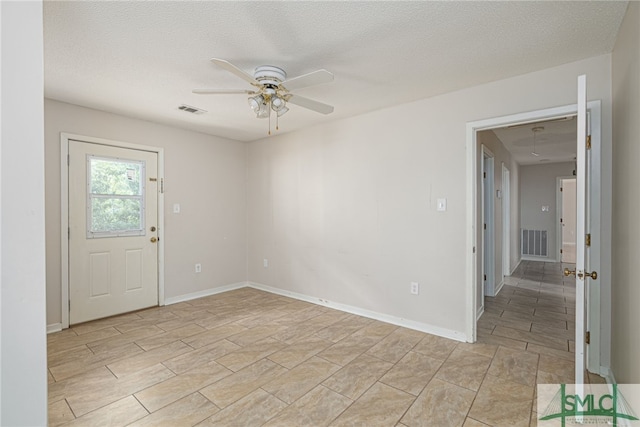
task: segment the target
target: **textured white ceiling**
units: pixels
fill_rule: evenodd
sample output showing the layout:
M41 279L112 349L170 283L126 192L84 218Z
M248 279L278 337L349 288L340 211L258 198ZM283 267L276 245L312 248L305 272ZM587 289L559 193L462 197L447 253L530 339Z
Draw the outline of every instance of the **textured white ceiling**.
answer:
M248 84L208 62L211 57L224 58L250 73L256 66L266 64L282 67L292 77L323 68L335 73L335 82L295 92L335 106L335 113L325 116L294 106L280 121L280 133L374 110L610 52L628 2L397 2L156 2L48 1L44 5L45 65L45 97L239 140L251 140L266 137L267 123L254 117L243 95L193 95L192 88L247 89ZM197 117L176 109L182 102L209 111Z
M575 117L569 117L565 120L558 120L525 124L518 126L495 129L493 131L511 154L514 160L520 164L529 165L545 163L574 162L576 154L577 122ZM544 127L537 133L535 143L537 156L532 155L534 141L533 127Z

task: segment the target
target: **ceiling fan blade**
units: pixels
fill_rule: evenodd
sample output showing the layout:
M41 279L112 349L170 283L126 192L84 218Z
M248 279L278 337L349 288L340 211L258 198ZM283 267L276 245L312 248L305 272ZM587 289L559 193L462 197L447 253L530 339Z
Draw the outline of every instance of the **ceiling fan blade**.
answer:
M260 85L258 81L254 79L254 77L227 61L222 59L212 58L211 62L243 79L249 83L253 85Z
M290 95L287 100L287 101L291 103L314 111L323 114L329 114L334 111L334 107L314 100L296 95Z
M316 71L296 77L287 80L282 83L288 90L294 90L311 86L319 84L326 83L333 81L334 75L325 69L321 69Z
M249 90L237 90L215 89L194 89L193 88L192 93L197 94L248 94L253 95L251 94L256 94L257 92Z

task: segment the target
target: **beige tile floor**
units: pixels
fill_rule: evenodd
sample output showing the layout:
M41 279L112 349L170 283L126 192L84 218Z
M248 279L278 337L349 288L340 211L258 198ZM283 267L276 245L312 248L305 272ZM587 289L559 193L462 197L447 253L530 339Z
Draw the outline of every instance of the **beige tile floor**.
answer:
M48 337L49 385L49 425L120 426L482 426L535 426L534 388L537 383L570 382L573 377L572 328L574 288L562 278L559 264L524 262L495 298L486 298L486 311L478 323L479 343L470 345L252 289L245 288L170 306L154 308L79 325Z

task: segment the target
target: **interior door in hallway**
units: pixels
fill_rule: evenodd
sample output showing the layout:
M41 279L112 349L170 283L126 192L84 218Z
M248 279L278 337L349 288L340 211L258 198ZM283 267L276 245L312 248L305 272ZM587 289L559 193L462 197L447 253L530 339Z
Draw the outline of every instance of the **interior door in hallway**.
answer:
M561 179L561 201L562 205L561 224L561 246L562 250L561 259L563 263L576 263L576 179Z
M69 313L70 325L157 305L158 301L158 269L157 224L158 218L157 153L69 140Z

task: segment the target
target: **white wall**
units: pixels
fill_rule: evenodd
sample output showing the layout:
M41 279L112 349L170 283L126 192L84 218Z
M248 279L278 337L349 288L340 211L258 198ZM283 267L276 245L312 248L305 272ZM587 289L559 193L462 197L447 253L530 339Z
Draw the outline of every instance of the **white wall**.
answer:
M47 424L47 381L45 303L44 188L43 113L43 59L42 2L0 2L2 76L1 81L2 107L1 117L0 204L2 208L0 227L2 235L0 254L1 275L0 370L1 379L0 410L0 426L42 426Z
M465 304L472 285L466 282L465 254L472 249L466 246L466 168L465 164L466 122L576 103L576 77L585 72L589 77L589 98L603 100L603 144L611 144L611 106L610 54L467 89L272 138L249 143L249 215L249 277L252 281L417 322L464 338L471 311ZM448 198L448 212L436 212L436 198ZM421 295L411 295L408 288L411 280L421 283ZM269 259L269 268L263 268L263 258Z
M553 163L538 165L523 165L520 169L520 176L521 228L533 230L547 230L548 250L548 256L539 258L554 261L559 261L559 255L557 225L557 177L571 177L575 168L575 163ZM542 206L549 206L549 211L542 212ZM537 257L526 256L530 258L538 258Z
M246 172L247 144L99 111L47 99L45 105L46 228L47 232L47 321L49 325L61 322L60 223L60 133L64 132L165 148L165 298L172 298L246 281ZM202 272L197 275L194 271L195 263L202 263ZM175 202L181 205L181 214L172 213ZM176 114L186 114L177 110Z
M637 187L640 180L640 98L640 3L630 2L628 9L620 30L613 54L613 91L614 95L613 114L614 123L613 132L614 139L613 150L613 196L612 271L612 302L611 367L617 381L621 383L640 383L640 365L637 358L640 353L640 337L638 326L640 322L640 311L637 306L640 301L640 290L637 267L640 256L640 223L637 216L640 211L640 192Z

